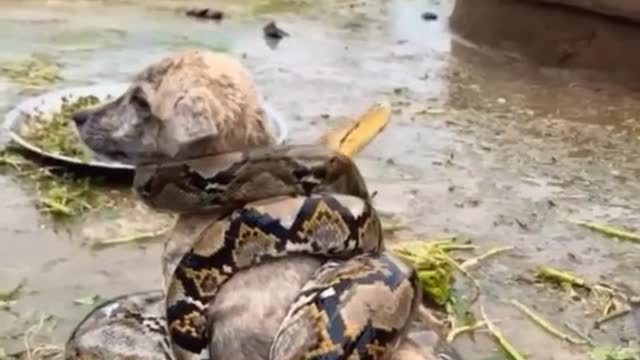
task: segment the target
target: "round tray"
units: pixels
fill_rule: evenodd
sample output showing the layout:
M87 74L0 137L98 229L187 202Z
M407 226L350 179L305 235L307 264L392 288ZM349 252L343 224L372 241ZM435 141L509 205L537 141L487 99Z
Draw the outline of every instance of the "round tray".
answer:
M20 130L26 121L36 118L35 115L49 114L59 111L62 105L62 97L72 101L81 96L93 95L99 98L101 102L106 101L110 98L117 98L126 91L130 84L126 83L112 84L69 88L48 93L38 97L28 99L17 106L6 115L3 126L9 133L12 140L21 147L42 157L76 166L96 168L104 170L133 170L135 166L109 160L91 153L91 160L86 162L79 159L49 152L31 143L20 135ZM283 118L270 106L266 102L262 101L269 122L274 131L278 143L282 144L288 136L288 127Z

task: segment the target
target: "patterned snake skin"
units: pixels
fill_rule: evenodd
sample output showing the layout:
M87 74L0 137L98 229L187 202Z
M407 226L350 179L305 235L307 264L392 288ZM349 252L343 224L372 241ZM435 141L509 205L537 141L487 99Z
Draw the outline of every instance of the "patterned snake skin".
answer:
M272 344L269 359L278 360L318 359L328 360L351 359L387 359L407 330L421 299L414 270L384 250L381 225L360 172L350 158L321 146L281 146L213 156L186 161L141 167L136 170L135 189L147 204L157 209L181 213L214 213L222 215L201 233L195 244L181 259L166 285L164 303L160 300L162 294L151 292L113 300L102 305L87 317L73 333L66 351L73 354L74 338L88 329L90 323L98 321L122 324L122 319L130 320L128 331L147 334L147 345L158 359L208 359L207 349L216 326L207 316L207 309L224 283L238 272L267 260L295 254L313 255L323 259L324 263L295 299ZM150 305L156 314L140 315L142 304ZM97 349L94 359L100 359Z

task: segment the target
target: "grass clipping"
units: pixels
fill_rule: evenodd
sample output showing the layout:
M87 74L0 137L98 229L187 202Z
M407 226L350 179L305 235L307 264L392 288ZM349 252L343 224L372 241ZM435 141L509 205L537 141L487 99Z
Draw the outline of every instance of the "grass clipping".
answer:
M621 317L630 313L632 304L640 303L640 299L636 296L630 296L620 289L613 285L602 282L592 282L563 270L546 267L537 267L535 274L536 278L539 282L556 285L571 294L571 298L582 300L600 310L602 316L595 321L594 326L598 327L610 321Z
M640 348L624 347L596 347L591 351L590 356L590 360L640 360Z
M577 224L593 231L597 232L606 236L613 237L623 240L632 242L640 244L640 232L632 232L612 225L599 223L588 221L582 221L577 223Z
M99 192L95 186L99 183L99 179L81 178L75 178L68 174L58 174L54 168L44 167L29 160L21 155L20 150L11 146L0 152L0 166L13 171L18 177L35 187L37 207L40 211L51 216L56 219L77 217L93 209L109 204L111 200L106 195ZM46 152L70 157L86 162L89 158L89 154L76 133L71 117L74 112L98 104L100 100L95 96L82 96L73 101L63 98L61 110L46 117L42 114L28 120L22 128L21 134L25 139Z
M39 211L56 219L67 219L83 215L90 210L110 204L112 200L105 194L98 191L95 187L96 181L88 178L78 179L66 174L59 175L55 173L53 168L43 167L25 158L13 147L0 152L0 166L13 172L19 179L23 180L34 187L36 192L36 205Z
M391 251L396 255L408 261L416 270L419 283L424 292L438 305L445 305L450 298L450 291L453 277L453 273L455 269L452 265L446 252L447 250L446 244L439 241L425 243L421 242L416 242L402 243L395 246L391 247Z
M23 89L30 90L36 90L46 88L60 79L59 68L57 64L50 58L44 55L36 54L27 60L19 61L6 61L0 63L0 76L7 78L15 84Z

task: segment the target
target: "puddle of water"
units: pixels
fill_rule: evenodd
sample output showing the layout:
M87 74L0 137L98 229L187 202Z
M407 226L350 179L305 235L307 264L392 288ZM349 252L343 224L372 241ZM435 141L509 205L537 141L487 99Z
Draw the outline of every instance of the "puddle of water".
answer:
M392 102L393 119L387 130L357 158L373 192L377 189L376 205L382 213L402 219L410 226L406 232L420 238L445 233L467 234L480 246L515 245L517 256L498 258L477 269L479 278L490 294L485 301L492 314L505 317L505 330L532 359L549 359L537 350L550 348L557 359L582 359L570 347L540 334L529 336L533 325L500 303L513 297L531 300L553 318L586 323L579 311L559 312L553 305L554 293L546 294L538 288L514 285L513 278L527 273L534 265L552 263L595 278L617 273L623 282L635 285L634 274L627 269L640 269L639 257L619 255L638 253L638 246L610 241L580 229L568 222L579 217L638 226L632 215L640 212L640 188L632 179L640 177L639 151L632 119L640 106L624 86L577 78L561 72L540 69L502 57L484 54L451 40L446 19L454 4L448 1L434 2L393 0L386 2L280 2L218 3L230 16L219 24L188 19L177 10L175 2L134 3L56 2L1 2L0 32L21 35L0 37L3 58L27 57L36 51L54 56L61 67L63 80L53 87L100 82L118 82L165 54L190 46L224 50L240 56L251 70L261 91L270 103L288 119L292 138L298 142L318 138L320 131L356 115L378 100ZM43 308L63 319L57 336L60 341L88 309L71 305L74 299L92 293L108 296L158 286L160 244L151 244L143 249L128 245L94 253L75 239L93 232L108 233L125 225L114 219L89 219L68 235L39 228L41 220L20 188L6 185L0 195L6 205L0 209L0 264L6 277L27 276L31 287L39 292L21 296L17 310ZM273 48L262 39L262 27L272 18L290 35ZM11 83L0 83L1 102L10 107L23 95ZM458 343L469 360L491 351L490 345L475 345L464 338ZM598 341L618 343L624 327L614 323L607 333L594 334ZM143 210L129 216L129 224L147 221ZM437 12L439 19L430 23L420 18L423 11ZM583 260L579 265L567 260L569 251Z

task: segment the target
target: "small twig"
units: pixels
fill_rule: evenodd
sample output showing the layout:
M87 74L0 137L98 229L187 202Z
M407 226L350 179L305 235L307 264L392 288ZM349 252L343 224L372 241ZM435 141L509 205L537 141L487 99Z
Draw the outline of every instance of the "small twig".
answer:
M50 199L43 198L39 200L48 210L46 211L53 211L66 216L71 216L74 214L73 213L72 209L66 206L56 202Z
M447 343L452 343L455 339L458 336L464 333L468 332L472 332L476 330L486 326L488 324L484 321L479 321L481 322L477 322L474 324L465 326L461 326L453 329L451 329L446 338Z
M589 336L585 334L573 325L565 321L564 326L566 327L581 338L585 340L589 345L593 346L595 345L594 343Z
M478 264L482 261L492 256L514 249L514 246L506 246L492 249L481 255L464 261L460 266L463 268L467 269Z
M583 340L576 339L567 334L564 333L554 327L540 316L535 313L530 309L523 304L516 300L511 300L512 304L524 313L535 323L550 334L568 342L572 344L579 345L584 345L588 343Z
M512 359L517 360L525 360L525 358L507 341L501 333L499 329L490 321L485 311L483 306L481 304L480 308L481 314L486 324L488 330L493 337L503 349Z
M443 245L441 248L445 251L447 252L454 251L472 251L477 249L477 245L465 244L451 244L447 245Z
M455 269L459 271L467 278L471 281L474 287L474 291L472 295L471 295L469 299L469 303L472 304L476 302L480 295L480 286L477 280L464 268L455 260L445 253L444 256L445 258Z
M584 279L579 278L567 272L561 271L553 268L547 267L539 267L536 271L536 277L541 280L552 281L561 284L565 283L574 286L583 287L581 288L591 289L591 288Z
M412 248L439 247L443 247L447 245L451 245L455 243L455 240L448 238L443 239L418 240L404 241L389 245L392 250L405 251Z
M623 308L625 309L618 310L610 313L600 318L595 321L595 328L599 327L605 323L618 318L626 315L630 313L631 312L631 308Z
M603 314L601 315L606 316L608 315L615 309L616 305L614 299L610 299L606 304L603 310Z
M631 232L623 229L617 228L613 226L605 224L600 224L593 222L585 221L581 221L576 223L587 228L605 235L615 237L624 240L640 243L640 233Z
M22 171L25 164L28 164L25 160L19 157L15 156L8 155L5 151L0 156L0 165L7 165L12 167L17 171Z
M26 354L28 360L33 360L33 352L31 349L31 345L33 338L33 336L41 331L43 327L47 317L45 314L41 314L38 324L34 325L30 327L25 331L23 340Z
M618 289L617 289L610 285L605 283L600 282L596 284L591 287L594 292L594 293L598 294L605 295L612 297L617 297L621 299L626 302L627 300L628 302L628 297Z
M396 223L383 223L382 226L382 230L383 232L392 233L406 228L406 224Z
M32 353L38 359L61 359L64 354L64 347L56 345L50 344L43 344L35 348Z
M25 279L21 279L18 283L13 289L6 291L0 291L0 302L5 303L5 302L9 302L15 300L18 294L22 289L27 281Z
M140 242L146 240L153 239L164 235L168 233L173 229L175 224L173 222L171 225L161 229L154 231L146 232L123 236L116 238L99 241L93 244L92 247L97 248L134 242Z
M432 327L444 328L445 327L445 323L437 318L429 312L425 306L421 304L418 309L418 315L427 326Z

